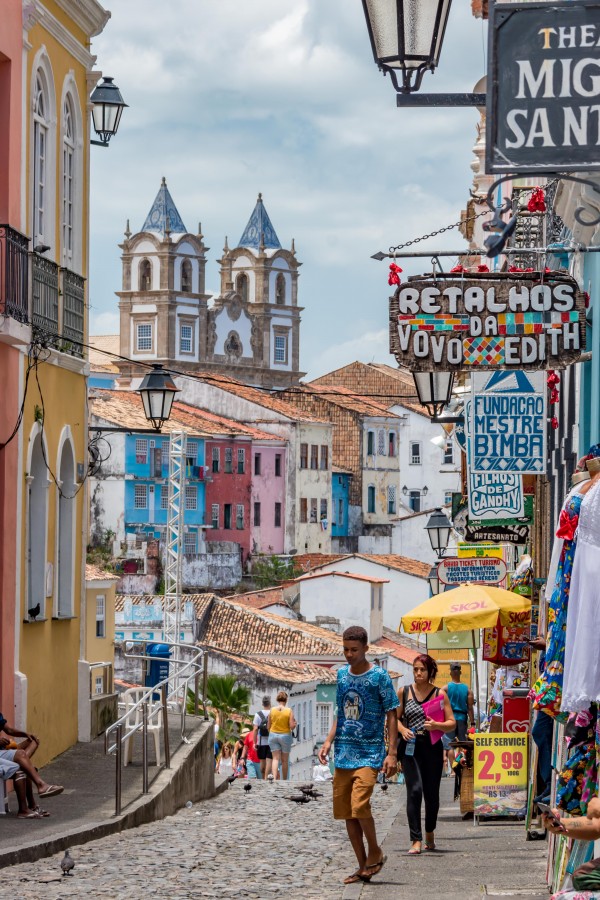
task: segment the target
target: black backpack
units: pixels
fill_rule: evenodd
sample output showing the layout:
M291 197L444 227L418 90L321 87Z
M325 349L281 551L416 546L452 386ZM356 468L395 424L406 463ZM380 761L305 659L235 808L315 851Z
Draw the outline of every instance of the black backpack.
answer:
M260 737L268 737L269 733L269 730L267 726L268 717L263 711L259 711L258 714L261 718L261 722L258 729L258 733Z

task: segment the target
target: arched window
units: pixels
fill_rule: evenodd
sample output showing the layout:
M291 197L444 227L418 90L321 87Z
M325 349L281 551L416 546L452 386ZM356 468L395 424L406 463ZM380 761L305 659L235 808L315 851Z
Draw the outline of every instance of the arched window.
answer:
M181 270L181 292L192 292L192 266L190 260L186 259L182 261Z
M75 154L76 143L75 138L75 117L72 98L68 93L63 104L63 156L62 160L63 172L62 197L62 240L64 261L67 266L72 266L74 249L74 217L76 165Z
M56 570L57 599L56 603L57 615L61 617L71 616L73 612L74 529L75 515L75 471L73 451L70 442L66 441L63 446L59 466L59 481L62 487L58 498L57 519L57 549Z
M38 617L45 618L46 578L46 554L47 508L48 474L44 459L42 445L42 433L39 429L32 439L32 445L28 477L28 516L27 539L27 609L35 609L39 603Z
M50 224L49 220L48 197L49 184L48 173L48 158L49 148L48 135L50 123L49 114L49 106L48 85L43 71L39 69L35 80L33 104L33 241L34 248L37 244L43 244L48 240Z
M281 305L285 305L286 293L286 289L285 276L281 273L277 275L276 282L276 304Z
M242 273L237 276L236 281L236 291L240 296L243 302L248 302L248 275Z
M143 259L140 264L139 269L139 291L148 291L152 289L152 267L151 262L147 259Z

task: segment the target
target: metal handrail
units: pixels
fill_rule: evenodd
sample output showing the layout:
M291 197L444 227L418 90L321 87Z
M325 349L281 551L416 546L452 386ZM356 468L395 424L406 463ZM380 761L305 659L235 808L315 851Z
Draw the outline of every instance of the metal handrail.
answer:
M163 642L176 651L175 657L169 657L169 664L174 664L181 667L178 671L149 688L127 712L105 730L105 754L116 754L116 764L115 816L121 815L122 799L122 763L124 743L141 730L143 739L143 757L142 761L143 775L143 784L142 793L148 793L148 762L147 741L148 723L160 712L162 718L165 761L165 768L170 768L170 751L168 727L168 705L175 703L181 707L181 742L189 743L185 733L187 694L190 682L194 680L194 714L198 715L198 689L201 672L203 676L203 697L204 719L208 718L206 710L207 676L208 655L195 645L181 643ZM125 654L126 658L156 661L157 657L140 654ZM156 692L161 694L161 705L149 712L149 707ZM182 649L192 650L195 656L186 661L178 658ZM133 714L135 722L139 708L142 720L132 726L127 725ZM109 744L110 736L116 732L115 743ZM169 682L175 686L169 692ZM145 640L131 643L146 644ZM179 698L183 688L183 695L180 703Z

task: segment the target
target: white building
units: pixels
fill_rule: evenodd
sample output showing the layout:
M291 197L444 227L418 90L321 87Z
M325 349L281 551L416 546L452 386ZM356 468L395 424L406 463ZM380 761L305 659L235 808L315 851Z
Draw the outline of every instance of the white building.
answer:
M322 569L300 577L296 582L300 589L299 611L304 619L317 625L337 630L341 634L347 628L353 625L362 626L367 631L369 642L377 640L383 635L383 588L390 580L376 576L346 572L337 569L326 571Z

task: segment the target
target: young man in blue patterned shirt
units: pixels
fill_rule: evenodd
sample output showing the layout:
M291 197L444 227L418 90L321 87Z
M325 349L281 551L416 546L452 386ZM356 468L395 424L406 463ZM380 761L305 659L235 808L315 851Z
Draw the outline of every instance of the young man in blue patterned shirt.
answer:
M335 769L333 783L333 818L345 820L349 838L360 867L344 880L346 884L369 880L383 868L386 858L377 842L375 825L371 810L370 800L380 769L389 777L397 772L397 712L398 700L388 673L367 660L368 636L364 628L354 625L343 632L344 655L348 664L339 669L337 675L337 714L329 734L318 755L322 764L335 742ZM384 738L384 727L387 723L389 751L386 756Z

